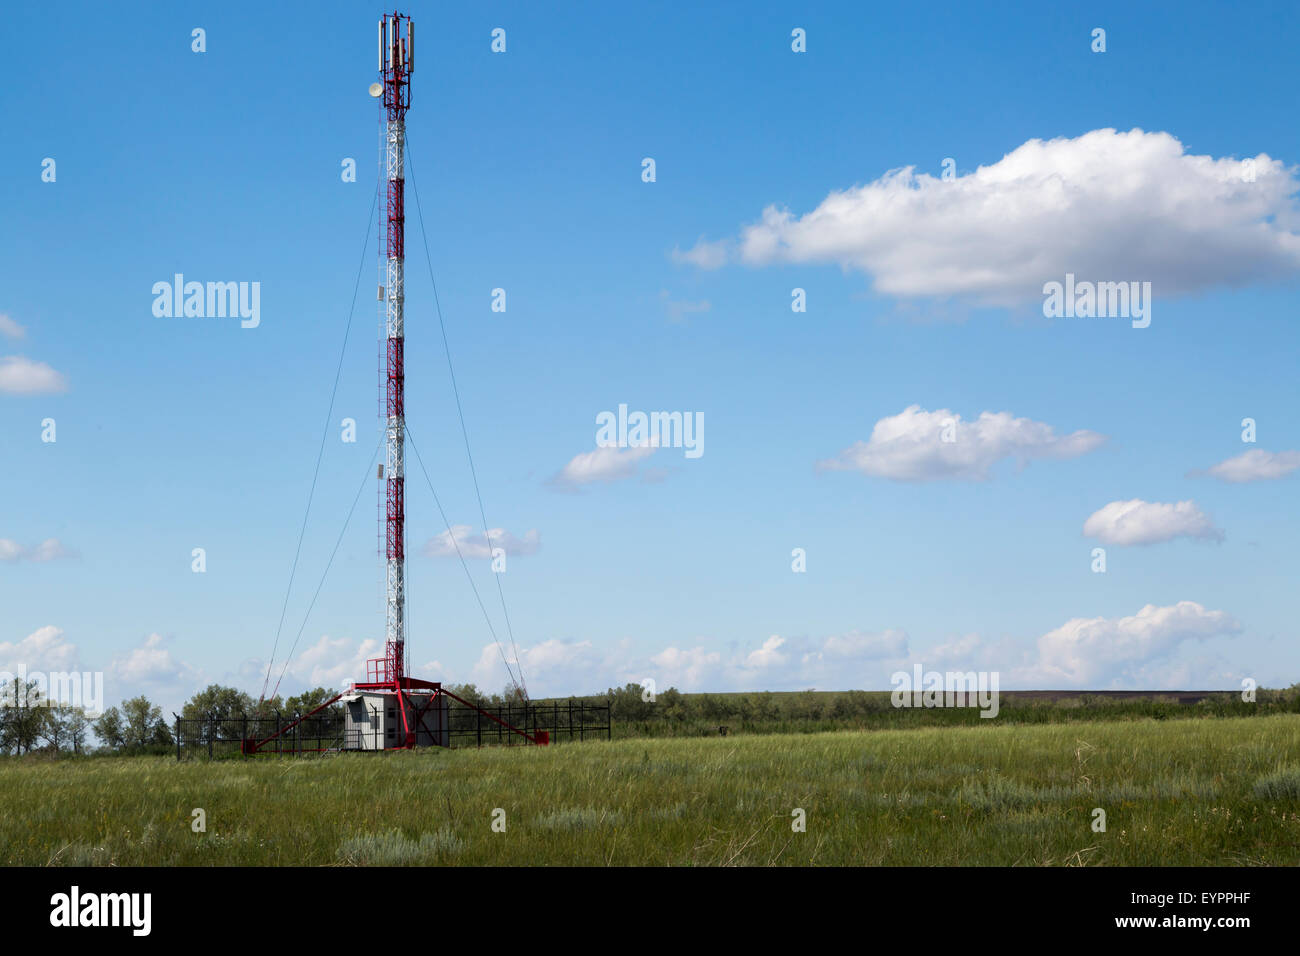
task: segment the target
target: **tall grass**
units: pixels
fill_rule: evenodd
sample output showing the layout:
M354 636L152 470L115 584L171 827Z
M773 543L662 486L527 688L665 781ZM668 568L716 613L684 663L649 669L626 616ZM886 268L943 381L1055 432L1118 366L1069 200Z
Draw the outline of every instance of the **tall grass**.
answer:
M30 865L279 865L396 864L765 865L770 864L1001 865L1298 864L1300 855L1300 715L1269 717L933 728L898 731L636 740L519 748L182 763L155 757L46 761L0 760L0 863ZM1106 811L1106 831L1092 830L1096 808ZM205 810L206 829L196 833L194 809ZM791 829L802 810L806 830Z

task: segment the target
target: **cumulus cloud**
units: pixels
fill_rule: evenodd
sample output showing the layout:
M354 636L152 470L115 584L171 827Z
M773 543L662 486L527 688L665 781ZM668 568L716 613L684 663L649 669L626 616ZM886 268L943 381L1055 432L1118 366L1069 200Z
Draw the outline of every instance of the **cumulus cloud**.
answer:
M1293 276L1300 272L1300 213L1295 196L1300 185L1294 170L1262 153L1249 161L1189 154L1179 140L1168 133L1098 129L1075 138L1031 139L994 163L948 182L906 166L858 187L832 192L817 208L801 216L772 205L734 238L698 244L672 258L703 268L717 268L729 260L751 266L790 263L829 263L871 274L877 291L899 297L966 297L981 304L1008 305L1041 300L1043 283L1073 273L1083 279L1150 281L1159 295L1171 295Z
M550 485L562 490L572 490L588 484L612 482L636 476L641 463L657 450L652 444L625 448L610 446L597 448L591 451L578 454L558 473L550 479Z
M739 647L726 653L701 647L687 648L669 647L651 656L643 670L655 679L658 689L674 686L683 691L751 691L800 689L810 687L862 687L871 683L874 671L899 665L908 655L907 635L902 631L865 632L855 630L822 638L770 636L755 647Z
M97 679L103 677L103 699L87 685L73 691L71 702L87 705L94 712L101 712L105 703L145 694L157 703L178 709L180 700L193 691L201 676L199 671L176 659L166 646L168 640L157 634L150 634L140 645L113 659L100 672L88 671ZM12 674L26 673L35 679L56 674L84 674L90 669L81 661L78 647L66 639L63 629L47 624L19 642L12 643L0 642L0 671ZM60 694L56 699L68 701Z
M1205 473L1226 482L1239 483L1283 478L1300 468L1300 452L1295 451L1271 452L1260 449L1252 449L1242 454L1225 460L1207 469Z
M701 269L712 270L720 268L726 264L731 254L731 244L725 240L709 242L700 237L695 246L685 251L675 247L672 256L673 261L682 264L693 265Z
M860 686L870 679L873 662L903 659L907 653L907 637L901 630L872 633L853 631L820 639L771 635L761 641L722 649L699 643L694 646L668 646L644 655L630 652L626 641L613 648L601 648L586 640L549 640L520 649L519 657L530 693L539 696L587 693L609 687L651 680L659 692L673 686L685 692L788 690L816 686ZM503 687L509 678L497 644L485 644L469 676L478 686L491 690Z
M116 685L114 689L124 697L134 696L142 692L142 685L172 687L187 686L195 680L196 673L190 666L178 660L167 646L168 640L159 634L154 633L147 636L142 643L123 656L112 660L106 672Z
M0 335L13 339L21 339L25 337L25 328L6 314L0 313Z
M671 646L653 655L649 659L657 688L676 687L681 690L689 690L705 688L716 688L723 670L723 658L721 653L701 647L679 648Z
M608 656L594 647L590 641L548 639L535 645L520 647L517 665L508 643L499 646L494 643L484 645L471 671L471 681L488 692L500 691L511 679L511 670L516 677L521 671L531 696L558 696L595 691L632 679L624 672L614 673ZM509 672L503 657L511 662Z
M381 640L375 639L337 638L323 634L314 644L295 654L286 667L284 658L277 658L270 669L270 677L266 692L286 698L317 687L331 688L339 690L356 681L364 681L367 675L367 661L382 656ZM222 680L243 688L255 698L259 697L268 673L267 660L251 657L241 662L234 672L228 672ZM418 671L416 676L425 677L441 669L434 661L434 672L426 668Z
M703 638L688 646L671 645L647 654L632 653L626 640L609 649L587 640L548 640L520 650L520 659L530 692L536 697L591 693L607 687L652 680L658 692L673 686L684 692L749 692L801 690L806 688L888 690L892 673L921 665L924 670L997 671L1001 689L1159 689L1221 686L1238 683L1241 675L1225 662L1187 659L1186 650L1199 642L1240 632L1241 626L1224 611L1210 610L1191 600L1167 606L1147 605L1130 616L1074 618L1031 641L1004 636L992 641L972 632L922 650L911 650L908 634L900 629L843 632L821 637L771 635L763 639L719 648ZM486 643L466 679L491 692L504 687L508 679L499 646ZM449 682L454 677L426 668L423 674Z
M925 671L998 672L1000 689L1196 689L1239 685L1243 673L1231 663L1192 654L1191 649L1201 641L1238 634L1241 626L1224 611L1209 610L1194 601L1182 601L1170 606L1147 605L1131 616L1074 618L1028 643L1006 636L993 640L971 633L914 653L902 669L909 670L918 663ZM870 672L867 687L884 687L890 674L883 665Z
M1190 500L1173 503L1147 502L1140 499L1113 501L1091 515L1084 523L1083 534L1110 545L1142 545L1167 541L1180 537L1188 537L1221 541L1224 537L1223 531L1215 526L1211 518L1203 512Z
M45 625L17 642L0 642L0 672L15 674L34 671L49 672L66 672L76 670L78 663L77 647L65 639L63 630L53 625Z
M0 538L0 561L11 562L25 560L37 563L75 557L76 553L68 549L56 538L50 538L33 547L24 547L12 539Z
M322 687L341 688L350 683L365 678L367 661L382 655L382 647L378 639L364 639L359 642L349 638L333 638L323 634L317 642L296 656L289 664L286 675L300 682L303 688ZM271 685L273 688L284 666L283 662L276 662L271 673Z
M490 529L487 534L474 534L470 525L454 525L428 541L424 548L424 554L433 557L455 556L459 546L459 553L466 558L492 558L492 548L501 548L508 556L524 556L536 553L540 547L540 538L538 530L529 530L521 539L501 528Z
M1060 436L1047 424L1013 416L1008 412L982 412L976 420L967 423L947 408L929 412L913 404L899 414L876 421L869 441L858 441L832 459L818 462L819 470L856 470L868 475L900 481L957 480L987 480L991 466L1005 458L1015 459L1022 466L1032 459L1061 459L1077 457L1098 448L1106 437L1086 429Z
M1029 672L1044 686L1055 681L1071 686L1093 686L1120 678L1129 670L1139 667L1145 675L1151 673L1150 664L1155 660L1166 657L1182 644L1237 632L1241 626L1223 611L1211 611L1196 602L1182 600L1173 606L1159 607L1148 604L1134 615L1117 618L1075 618L1042 636L1037 643L1039 659Z
M786 643L785 639L776 634L766 640L760 647L747 655L742 666L746 669L759 669L784 666L788 660L787 655L781 651L781 647Z
M33 361L21 356L0 356L0 393L20 395L31 395L60 393L67 390L67 384L64 376L45 363Z

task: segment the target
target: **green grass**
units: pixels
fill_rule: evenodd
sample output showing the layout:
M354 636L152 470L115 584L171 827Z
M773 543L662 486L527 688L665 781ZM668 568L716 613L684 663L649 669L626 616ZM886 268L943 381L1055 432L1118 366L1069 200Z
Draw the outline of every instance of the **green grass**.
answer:
M556 746L185 763L158 757L0 761L0 862L25 865L442 864L718 865L813 864L988 865L1300 864L1300 714L1268 717L935 728L894 731L591 742ZM206 810L206 833L191 831L192 809ZM1107 832L1092 831L1094 807L1106 810ZM791 832L792 811L806 812L806 833ZM504 833L492 829L496 809L504 810Z

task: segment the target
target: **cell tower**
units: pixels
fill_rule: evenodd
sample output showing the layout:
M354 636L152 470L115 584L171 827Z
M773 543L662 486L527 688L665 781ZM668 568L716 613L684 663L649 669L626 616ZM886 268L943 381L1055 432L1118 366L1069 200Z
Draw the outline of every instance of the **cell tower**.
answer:
M431 745L450 746L449 702L454 699L478 717L488 719L531 744L549 744L548 731L520 729L443 688L441 684L406 675L405 431L404 316L405 297L404 252L405 118L410 105L411 76L414 64L412 19L394 11L378 21L378 67L382 80L369 86L371 96L380 100L385 113L384 171L386 186L386 239L379 296L383 304L384 361L381 367L386 455L381 476L385 482L381 515L383 523L382 549L386 568L385 656L368 660L366 681L353 683L347 690L284 725L277 717L273 733L259 726L256 733L243 737L240 750L247 755L280 750L282 743L306 721L340 701L345 707L338 745L319 750L392 750ZM303 750L296 742L293 753Z
M379 69L382 79L382 103L386 112L385 143L387 202L385 313L386 353L386 493L385 497L386 623L385 658L374 660L368 677L371 682L400 681L405 675L406 592L405 587L405 484L404 355L404 182L405 119L410 103L410 76L413 71L413 22L396 11L379 22Z

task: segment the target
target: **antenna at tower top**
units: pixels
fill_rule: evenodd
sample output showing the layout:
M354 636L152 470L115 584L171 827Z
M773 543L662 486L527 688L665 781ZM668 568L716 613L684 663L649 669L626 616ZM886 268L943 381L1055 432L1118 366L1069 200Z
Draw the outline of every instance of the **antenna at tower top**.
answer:
M409 106L410 87L409 76L413 71L413 23L410 18L396 12L383 16L378 25L378 70L383 75L382 93L389 120L401 119Z

